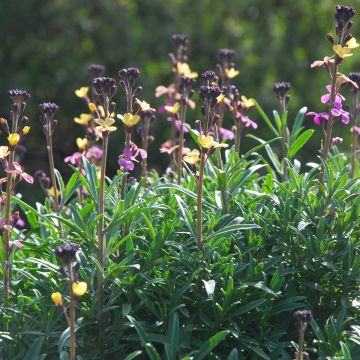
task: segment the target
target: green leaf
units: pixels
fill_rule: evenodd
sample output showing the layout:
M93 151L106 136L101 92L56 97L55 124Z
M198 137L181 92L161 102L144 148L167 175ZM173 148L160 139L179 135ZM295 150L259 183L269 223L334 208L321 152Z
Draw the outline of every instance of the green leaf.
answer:
M39 337L35 339L30 347L26 353L23 359L24 360L39 360L45 357L45 355L40 357L40 353L44 339L43 337Z
M207 358L207 357L216 346L225 339L230 332L229 330L224 330L219 332L213 336L207 341L203 344L199 350L199 355L198 353L195 357L196 360L201 360Z
M269 128L274 134L276 137L280 136L279 132L275 129L267 115L265 113L257 102L256 100L253 100L255 107L258 111L261 117L262 117L266 124Z
M288 153L288 158L291 159L295 156L298 151L306 144L314 132L314 130L313 129L309 129L305 131L294 141L294 142L291 146Z

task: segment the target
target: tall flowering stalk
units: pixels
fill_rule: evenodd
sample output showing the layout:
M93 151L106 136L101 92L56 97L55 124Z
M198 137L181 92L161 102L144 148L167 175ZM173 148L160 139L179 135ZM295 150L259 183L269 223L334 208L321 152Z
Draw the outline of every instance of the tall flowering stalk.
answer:
M55 103L46 102L39 105L40 117L42 124L44 134L46 139L49 164L52 187L53 210L58 214L60 210L59 205L59 195L57 187L57 183L55 173L55 169L53 151L53 134L58 122L55 118L55 115L59 108ZM58 222L58 227L59 235L62 236L62 227L61 222Z
M80 263L75 261L76 253L79 248L77 244L66 244L56 247L56 255L59 260L63 262L64 266L59 268L59 272L67 279L70 297L69 316L61 292L55 292L51 294L51 298L55 305L60 307L68 324L70 331L70 360L76 360L76 347L75 328L76 316L75 312L76 308L76 304L80 297L84 295L87 291L87 282L79 282L79 275Z
M182 183L181 182L182 176L183 162L182 162L184 143L184 130L186 113L187 105L194 92L193 88L196 82L197 81L193 78L184 77L180 77L179 92L181 96L180 101L181 107L179 113L179 119L180 123L179 136L178 159L177 158L178 176L178 184Z
M142 114L142 119L141 124L139 129L139 133L141 137L142 148L144 152L148 153L148 149L149 145L153 140L154 142L154 137L150 135L150 126L152 121L154 121L155 117L155 110L150 108L151 109L144 110ZM148 176L148 171L147 156L146 156L142 159L141 164L142 174L143 178Z
M114 126L115 121L114 115L116 104L111 101L116 91L116 83L115 79L107 77L98 77L93 80L93 86L100 104L96 110L94 103L89 106L94 112L96 111L100 116L94 120L97 125L96 130L102 135L102 155L100 175L100 181L98 197L98 214L100 215L98 227L98 252L97 257L100 267L98 271L98 301L99 323L99 331L100 347L103 347L104 339L104 328L105 330L104 318L102 312L104 305L104 293L105 245L104 217L105 215L105 183L107 156L108 142L110 133L118 129Z
M287 120L286 122L287 117L285 114L288 108L288 104L290 100L290 96L286 93L291 89L291 82L278 82L273 85L273 90L277 96L280 104L281 114L281 119L279 129L282 133L282 137L281 142L282 146L283 170L284 177L287 178L288 169L286 165L285 160L288 156L288 148L289 130L287 124Z
M321 150L322 158L326 161L333 143L332 136L333 125L338 118L341 118L343 123L346 124L349 122L349 114L342 109L343 96L339 92L340 86L344 83L351 81L351 80L339 72L339 67L342 61L346 58L352 56L352 49L358 47L356 40L349 31L354 23L350 20L355 16L355 11L352 7L346 6L338 5L335 12L336 28L336 35L329 33L327 37L333 47L334 55L330 57L325 57L323 61L315 61L310 67L322 66L330 73L331 84L327 86L328 93L321 98L322 102L328 104L328 111L325 113L317 113L311 112L307 114L314 116L314 122L318 125L323 126L324 134L324 139L322 143ZM321 173L321 181L323 178L323 170Z
M360 129L357 125L357 118L359 111L358 107L359 105L359 98L358 98L360 83L360 72L351 72L348 77L357 85L357 87L352 85L351 86L352 99L351 110L352 127L351 128L352 135L351 156L351 165L352 177L355 173L355 166L356 160L358 156L358 139L360 135Z
M312 311L308 310L299 310L294 313L294 317L298 320L299 326L298 330L299 332L299 339L298 344L299 348L296 355L296 360L303 360L305 359L304 354L307 357L308 354L304 351L304 342L305 332L309 323L313 317Z
M10 114L10 126L6 119L1 118L0 123L3 129L8 135L8 140L9 146L0 146L0 159L5 171L7 174L6 178L1 179L1 183L6 182L6 196L3 200L5 203L5 216L1 219L3 234L4 259L3 272L3 289L4 309L7 309L9 305L9 295L13 293L10 289L10 272L11 268L10 257L11 252L14 245L18 246L11 238L12 229L19 219L19 217L11 214L11 197L16 183L22 179L29 183L33 183L32 177L24 172L20 164L15 161L16 151L19 144L29 132L30 128L27 124L28 118L22 115L26 107L26 101L30 100L30 95L24 90L10 90L8 93L13 105ZM8 322L5 318L3 323L4 331L8 331Z
M200 146L200 152L196 149L188 152L183 158L185 162L189 164L189 166L195 175L197 186L197 247L204 253L205 253L202 224L202 210L203 192L204 172L206 163L209 158L214 152L217 147L227 147L227 144L221 144L215 141L213 136L209 135L209 131L213 131L214 125L218 117L218 110L220 102L223 100L224 96L221 90L218 86L214 86L207 84L200 87L200 96L202 103L202 121L197 120L195 124L199 134L197 138L198 143ZM202 76L207 82L207 77L206 73ZM197 165L200 161L198 172L197 170Z

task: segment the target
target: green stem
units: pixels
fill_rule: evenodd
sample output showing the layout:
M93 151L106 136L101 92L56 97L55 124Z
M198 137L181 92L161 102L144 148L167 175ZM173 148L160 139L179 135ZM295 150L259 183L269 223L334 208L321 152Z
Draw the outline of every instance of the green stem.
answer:
M197 197L197 244L199 249L204 253L204 248L202 232L202 201L203 185L203 181L205 162L205 153L203 149L201 151L200 170L198 182Z
M53 204L55 213L59 216L59 209L58 194L56 178L55 173L55 168L53 154L53 146L52 139L51 130L52 129L48 128L47 143L47 148L49 161L49 165L51 178L52 186L53 186L54 200ZM58 223L58 228L59 236L62 237L62 226L60 220Z
M70 278L69 286L70 298L70 315L69 319L70 335L70 360L76 360L76 352L75 331L75 311L76 301L73 293L72 286L74 280L72 271L72 267L70 263L68 266L68 270Z
M98 199L98 212L100 216L99 222L98 233L98 253L97 258L100 265L100 269L98 271L98 303L99 325L99 338L101 350L103 348L104 340L104 318L102 312L104 305L104 270L105 266L104 257L104 243L105 239L104 224L105 200L105 182L106 166L108 145L109 133L107 132L103 132L103 136L102 149L103 153L101 165L100 185Z
M179 138L178 158L177 160L178 172L178 183L180 186L181 182L183 165L182 159L182 155L184 143L184 128L183 128L185 121L186 107L187 109L186 101L182 108L180 114L180 118L181 124Z
M4 299L4 309L7 310L9 305L10 276L10 252L11 230L11 196L13 184L13 174L7 173L6 201L5 206L5 221L6 225L4 241L4 252L5 250L4 259L4 272L3 277ZM14 159L15 153L14 149L10 150L8 167L12 170ZM8 320L9 319L5 318L3 324L3 331L6 332L8 331Z
M301 321L300 323L299 338L299 349L298 351L296 360L303 360L303 355L304 341L305 327L305 323Z

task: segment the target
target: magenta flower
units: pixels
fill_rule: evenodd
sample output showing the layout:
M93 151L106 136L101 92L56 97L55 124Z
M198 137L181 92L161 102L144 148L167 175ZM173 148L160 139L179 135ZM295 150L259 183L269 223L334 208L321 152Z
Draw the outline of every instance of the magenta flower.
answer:
M73 165L79 166L81 162L82 154L79 152L75 152L75 153L69 156L64 159L65 163L69 163Z
M348 124L350 120L349 116L349 112L346 111L341 108L340 109L334 108L331 110L332 115L336 117L340 117L341 115L343 125L347 125Z
M225 128L220 128L218 129L219 135L219 137L221 141L228 140L233 140L235 136L234 132ZM215 132L214 131L210 131L209 134L210 135L214 137L215 136Z
M323 126L328 119L328 113L324 112L320 113L313 112L309 112L305 114L308 116L314 116L314 121L315 125L319 126Z
M91 146L86 153L86 158L96 160L101 160L103 154L102 149L96 146Z
M332 87L331 85L327 85L326 88L326 89L328 92L328 94L323 95L321 98L321 102L325 104L329 102L330 100L331 95L330 95ZM344 100L344 98L341 94L337 93L335 97L334 106L338 109L340 109L342 106L342 100Z
M335 144L341 143L343 142L343 138L339 137L335 137L333 138L332 139L332 146L337 145Z
M167 120L173 122L171 121L175 121L175 127L177 131L180 131L182 125L181 120L176 119L168 117ZM184 133L188 133L189 131L190 125L188 123L184 123L183 125Z
M147 157L147 153L146 151L142 149L137 147L132 141L130 144L130 148L125 148L123 152L123 155L119 158L118 163L121 168L126 171L132 171L134 168L134 162L138 162L137 158L139 157L142 159L146 159Z
M253 129L257 129L258 125L252 120L250 119L246 116L239 112L237 114L237 118L241 118L239 119L244 123L245 127L252 127Z

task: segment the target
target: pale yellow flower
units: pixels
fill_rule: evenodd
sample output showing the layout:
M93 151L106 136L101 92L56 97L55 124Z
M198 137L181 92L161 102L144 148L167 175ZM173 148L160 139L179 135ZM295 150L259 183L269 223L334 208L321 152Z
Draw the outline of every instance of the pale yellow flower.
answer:
M176 115L180 108L180 103L178 102L176 102L173 106L167 105L164 107L166 111L170 113Z
M81 116L79 117L75 117L73 121L81 125L86 125L91 121L92 117L92 115L90 114L83 113L79 115Z
M140 116L138 115L134 115L130 113L127 113L123 115L118 114L117 117L118 119L122 120L122 121L125 125L129 127L133 127L133 126L137 125L140 120Z
M135 99L138 105L140 106L142 112L143 111L149 110L153 110L155 109L151 108L150 104L145 101L141 101L141 100L137 98Z
M196 149L193 150L188 152L183 158L184 161L192 165L196 165L196 164L200 159L200 152Z
M359 42L358 44L356 40L353 36L349 41L346 42L346 47L352 49L359 47Z
M243 108L247 108L246 109L254 106L254 102L252 98L248 99L244 96L241 96L241 101L240 103Z
M107 117L104 119L100 119L102 118L95 119L95 121L99 126L98 125L95 129L101 132L109 131L110 132L116 131L118 129L114 126L111 126L115 123L115 119L111 117Z
M90 111L93 112L96 110L96 105L93 103L89 103L88 106Z
M80 98L85 98L87 96L89 89L89 87L82 87L80 88L75 90L75 95L79 97Z
M13 134L9 134L8 139L8 141L11 146L15 146L19 141L20 139L20 135L17 133L11 133Z
M88 144L89 143L87 138L77 138L76 141L76 143L79 149L81 150L85 150L87 148Z
M6 158L9 154L9 150L8 146L0 146L0 159L2 160Z
M24 126L24 128L22 130L23 134L27 135L28 134L30 130L30 126Z
M225 69L226 76L231 79L239 75L240 72L234 68L233 67L229 69Z
M77 297L81 297L82 296L87 292L87 283L85 282L77 282L79 283L73 282L72 285L72 290L73 294Z
M225 95L224 94L220 94L217 98L217 103L219 103L223 102L223 101L225 97Z
M176 69L178 74L185 77L190 78L196 78L198 77L198 73L194 72L192 72L190 67L187 63L183 63L179 62L177 64L177 69Z
M51 298L55 305L61 305L63 304L63 300L62 296L60 292L55 292L51 294Z

